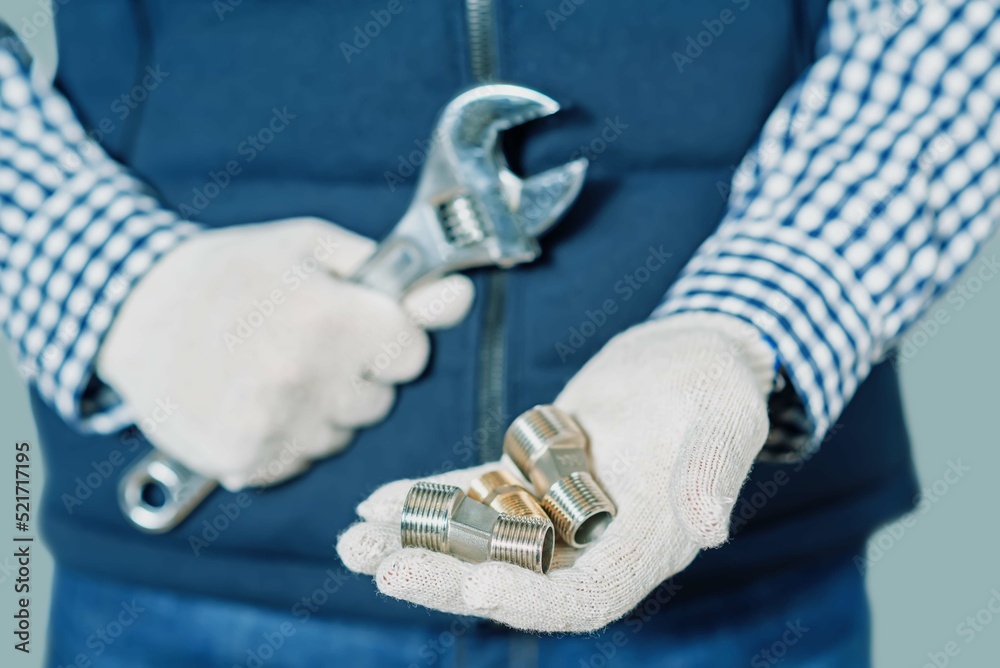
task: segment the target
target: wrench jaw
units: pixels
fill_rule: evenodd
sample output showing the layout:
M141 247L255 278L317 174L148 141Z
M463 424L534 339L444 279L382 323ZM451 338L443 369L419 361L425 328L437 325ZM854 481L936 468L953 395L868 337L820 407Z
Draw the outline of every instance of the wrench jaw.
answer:
M450 145L455 159L493 153L499 132L530 121L556 113L560 107L555 100L529 88L508 84L487 84L472 88L453 99L444 110L438 124L438 132L443 145Z
M523 180L510 170L498 145L499 132L530 121L556 113L560 107L555 100L529 88L508 84L490 84L474 88L460 95L447 106L438 127L445 161L444 167L460 181L459 186L480 195L480 203L498 243L493 263L505 268L538 258L540 250L535 239L555 224L579 194L589 161L582 158Z
M488 263L506 268L535 260L540 254L540 247L535 239L524 227L516 214L516 202L510 198L518 188L511 188L511 183L521 181L509 171L498 145L499 133L517 125L555 113L560 107L554 100L532 89L508 84L489 84L474 88L460 95L447 106L440 122L442 169L456 180L456 187L475 203ZM454 255L467 269L477 254L467 247ZM461 224L475 224L468 219Z
M491 84L473 88L455 98L442 113L410 208L370 260L355 275L357 281L398 297L417 282L433 279L450 272L489 265L507 268L536 260L542 251L535 237L552 227L580 192L588 162L582 158L524 180L510 170L498 145L498 133L519 124L555 113L560 106L549 97L528 88L506 84Z
M489 178L490 170L499 169L491 155L485 165L479 164L466 171L457 171L445 146L434 142L429 152L410 207L396 226L379 246L376 252L355 274L354 280L396 297L402 296L413 285L456 271L490 265L507 267L536 259L541 252L536 240L525 233L508 205L506 192L501 188L496 177Z
M540 174L521 180L508 170L511 179L501 172L501 179L508 191L508 199L514 204L513 209L525 232L532 237L539 237L549 230L561 217L576 199L583 185L589 163L586 158L580 158L569 163L548 170Z

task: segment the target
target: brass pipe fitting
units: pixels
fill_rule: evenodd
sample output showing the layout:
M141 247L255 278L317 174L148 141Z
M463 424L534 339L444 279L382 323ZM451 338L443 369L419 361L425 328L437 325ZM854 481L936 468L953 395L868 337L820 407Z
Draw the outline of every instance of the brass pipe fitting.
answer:
M517 516L537 517L550 522L550 519L534 495L521 485L515 476L504 470L489 471L473 481L467 493L470 498L490 506L500 513Z
M595 539L604 531L617 512L615 506L591 475L586 450L587 440L585 434L573 418L552 405L540 405L527 411L514 420L504 438L504 451L534 486L537 495L541 497L541 506L551 518L560 537L572 547L581 547Z
M547 573L555 544L552 522L535 517L523 517L501 514L494 509L466 496L459 487L419 481L410 490L404 502L401 523L401 538L403 547L419 547L450 555L472 563L499 561L512 564L539 573Z

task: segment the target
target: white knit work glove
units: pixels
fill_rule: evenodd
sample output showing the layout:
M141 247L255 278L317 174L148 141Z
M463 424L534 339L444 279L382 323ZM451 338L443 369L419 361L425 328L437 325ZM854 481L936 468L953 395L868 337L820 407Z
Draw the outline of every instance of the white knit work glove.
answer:
M344 449L357 429L383 420L395 399L393 385L414 379L426 366L430 345L425 329L452 326L467 313L474 293L468 278L457 274L413 289L401 303L377 291L345 280L372 254L377 244L329 222L310 217L211 230L189 239L162 258L138 284L125 301L99 351L96 372L130 406L151 444L199 473L215 478L230 490L281 482L307 469L310 462ZM162 421L141 419L145 416L163 416Z
M549 632L591 632L627 614L664 580L685 568L700 549L719 545L727 539L730 511L768 432L766 401L774 375L775 355L753 326L722 314L684 314L637 326L615 337L573 377L554 403L577 419L589 437L593 472L617 506L618 513L605 532L585 549L558 548L547 576L502 563L466 564L452 557L417 548L401 549L399 524L403 500L414 480L394 481L377 490L356 509L363 520L342 533L337 548L342 561L352 570L374 575L377 586L384 594L447 612L485 617L522 630ZM470 480L506 461L429 478L466 489Z

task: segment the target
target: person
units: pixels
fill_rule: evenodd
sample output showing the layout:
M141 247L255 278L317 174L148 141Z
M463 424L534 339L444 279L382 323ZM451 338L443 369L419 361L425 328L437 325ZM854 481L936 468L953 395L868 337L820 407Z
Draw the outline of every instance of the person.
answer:
M742 0L621 6L608 3L243 3L58 4L59 72L51 88L9 47L0 54L0 316L26 380L47 463L43 530L57 562L48 662L57 666L472 665L868 665L870 635L861 550L873 529L913 507L918 494L891 357L896 342L972 260L1000 214L1000 9L984 0L927 3L840 0L766 4ZM438 110L463 87L496 79L545 91L569 110L507 134L507 153L527 175L583 155L592 163L580 200L544 242L543 259L512 270L478 270L425 285L397 302L348 280L407 207ZM497 463L504 429L522 410L549 402L573 414L589 436L593 471L619 509L604 535L583 551L562 551L545 577L499 563L476 564L400 545L398 521L404 490L423 476L460 485ZM143 535L128 524L114 501L117 479L152 446L224 484L183 525L165 535Z

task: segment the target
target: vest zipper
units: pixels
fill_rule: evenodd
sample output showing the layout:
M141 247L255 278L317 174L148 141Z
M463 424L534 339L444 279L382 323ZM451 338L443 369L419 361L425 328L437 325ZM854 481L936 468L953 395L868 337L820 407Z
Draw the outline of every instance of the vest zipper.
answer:
M497 78L497 40L493 0L465 0L468 34L469 52L472 74L478 83L487 82Z
M491 416L505 416L504 378L506 349L505 322L506 276L502 270L494 269L488 273L485 300L483 327L478 349L477 370L476 434L483 434L483 439L479 444L479 457L481 462L495 461L502 454L503 420L491 419ZM498 55L494 0L465 0L471 73L478 84L498 79Z

